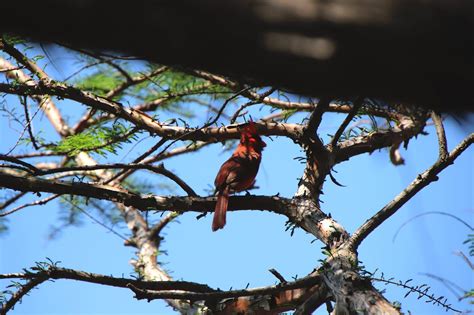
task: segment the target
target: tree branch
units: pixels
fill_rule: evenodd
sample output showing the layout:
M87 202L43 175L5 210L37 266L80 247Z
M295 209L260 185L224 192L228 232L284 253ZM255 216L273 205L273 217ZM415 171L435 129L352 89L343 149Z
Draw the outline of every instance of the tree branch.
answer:
M330 144L330 148L336 148L337 143L340 137L348 125L352 120L357 113L359 109L362 105L364 98L362 97L358 97L360 98L357 98L353 105L353 106L349 113L336 132L333 137Z
M42 95L46 94L53 95L73 100L103 111L107 112L131 122L138 127L158 135L174 139L187 140L216 141L231 139L236 139L240 137L240 133L237 129L230 126L215 128L208 127L198 130L190 128L168 126L160 123L142 112L136 111L132 108L125 108L120 104L81 90L55 82L45 82L41 81L39 84L31 85L18 84L14 85L0 83L0 92L22 95ZM273 123L267 122L265 123L256 123L257 127L262 135L270 135L287 136L291 138L298 138L301 131L301 126L297 124L293 124Z
M443 161L447 159L448 157L447 141L443 124L441 117L434 111L431 112L431 117L434 123L436 130L438 139L439 149L439 160Z
M355 250L367 236L398 210L417 193L432 182L436 181L438 179L437 175L443 170L454 162L454 160L474 142L474 133L471 133L468 137L463 140L448 156L445 160L438 159L429 169L418 175L416 179L405 189L390 202L355 231L348 242Z
M56 173L75 171L86 171L106 169L119 169L128 170L135 169L133 170L143 169L151 171L155 173L163 175L175 182L179 186L187 193L191 196L198 196L194 191L188 184L175 174L165 168L163 162L157 166L147 164L138 164L132 163L128 164L118 163L112 164L103 164L87 165L66 167L62 167L45 170L41 170L35 175L44 175Z
M141 210L167 210L171 209L181 212L190 211L205 212L215 208L216 196L204 197L172 197L134 194L123 189L119 189L111 186L74 182L56 181L30 177L26 177L13 175L0 171L0 186L20 191L43 192L47 192L59 194L68 194L118 202L128 206L132 206ZM229 202L229 210L234 210L255 209L272 211L281 214L285 214L285 208L291 204L291 200L284 198L275 196L271 197L263 196L232 196Z
M40 284L49 279L45 277L38 277L33 279L32 279L18 289L7 302L1 305L0 312L1 315L6 315L8 311L12 310L16 304L17 303L21 300L21 298L27 294L33 289Z
M391 146L396 143L405 141L418 134L422 131L425 125L425 121L406 116L402 116L398 126L385 130L380 130L369 134L356 137L342 142L337 145L337 149L335 155L335 162L336 164L347 160L353 156L365 153L369 153L382 148Z
M29 279L32 281L37 281L42 280L37 284L50 279L66 279L124 288L130 288L136 293L138 299L184 299L196 301L197 300L217 300L229 298L274 294L291 290L306 288L316 286L321 283L320 277L315 273L288 283L249 289L245 289L224 291L212 289L209 285L186 281L149 281L126 278L120 278L53 266L49 266L48 268L35 273L31 272L11 274L0 274L0 279Z

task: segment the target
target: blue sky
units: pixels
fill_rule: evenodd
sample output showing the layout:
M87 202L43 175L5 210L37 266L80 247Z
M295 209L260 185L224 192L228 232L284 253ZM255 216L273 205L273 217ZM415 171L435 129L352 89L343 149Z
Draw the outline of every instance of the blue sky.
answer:
M213 287L224 289L275 284L276 280L267 270L274 267L285 277L304 276L313 270L324 257L321 253L321 243L299 228L292 237L285 229L285 217L261 211L242 211L228 214L227 225L224 230L214 233L210 230L212 215L196 221L196 213L187 213L165 230L166 240L162 247L168 254L159 258L174 278L206 283ZM471 147L455 163L440 174L440 179L423 190L366 239L359 249L359 257L369 271L377 269L398 280L414 279L413 284L429 284L436 295L445 295L456 308L467 310L470 306L465 302L459 303L449 290L439 282L422 274L427 273L448 279L466 290L474 287L473 271L454 253L458 251L469 252L463 242L471 231L457 221L445 216L429 215L418 218L405 226L393 242L394 234L403 223L417 215L429 211L441 211L451 213L474 225L473 169L474 151ZM47 239L52 225L58 224L59 204L54 202L45 206L27 208L8 217L9 232L0 236L0 273L20 272L22 268L33 266L35 261L44 261L46 257L61 262L61 266L117 276L128 276L134 271L128 261L135 256L132 248L123 246L123 240L84 217L82 226L65 228L54 240ZM329 181L325 184L322 208L351 232L400 192L420 173L433 163L437 156L436 134L433 125L425 129L430 134L411 141L407 151L401 150L407 164L396 167L390 163L387 150L359 156L337 166L336 179L347 187L338 187ZM30 293L11 314L173 314L162 301L147 302L134 300L132 291L64 280L46 283ZM278 194L291 198L295 191L304 166L294 159L303 155L298 146L283 138L264 139L267 144L257 182L259 188L254 194ZM228 157L221 144L214 144L197 152L165 161L166 167L174 171L200 194L207 195L219 167ZM417 300L414 294L403 300L406 291L396 287L377 284L378 288L385 288L387 299L400 301L404 311L410 310L414 314L445 314L444 309ZM446 122L448 143L450 150L469 133L474 131L473 123L461 125L449 118ZM18 133L3 115L0 119L0 153L6 153L18 139ZM344 116L326 113L319 134L333 133ZM81 105L67 101L59 103L60 108L73 123L78 112L85 108ZM59 54L54 56L61 72L59 79L72 71L70 57ZM130 160L157 140L148 138L126 156L124 161ZM163 178L143 172L139 176L157 187L161 183L170 183ZM36 130L44 129L44 137L52 136L46 119L38 116L35 126ZM128 150L124 150L108 161L122 159ZM8 105L18 106L15 98L7 97ZM254 111L252 117L259 118L260 112ZM6 287L8 281L0 281L1 287ZM126 234L126 230L116 227L119 232ZM326 314L324 308L315 314ZM185 194L176 187L176 194ZM159 214L149 214L153 218L158 218ZM57 72L50 67L50 74Z

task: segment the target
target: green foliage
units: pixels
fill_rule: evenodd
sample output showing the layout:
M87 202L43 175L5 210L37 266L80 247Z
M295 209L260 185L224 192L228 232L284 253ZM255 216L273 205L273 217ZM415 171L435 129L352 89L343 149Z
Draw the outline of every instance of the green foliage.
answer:
M14 45L27 43L26 42L26 40L13 34L2 34L2 36L1 36L4 41L10 45Z
M203 96L207 96L208 99L215 100L225 98L227 94L233 92L228 88L213 84L203 79L174 70L168 70L155 78L151 78L133 87L130 92L131 95L145 102L151 102L159 99L163 100L159 107L166 110L174 112L178 112L183 115L182 103L191 102L200 102L204 100ZM194 115L190 112L186 112L184 116L191 117Z
M463 244L468 244L469 250L469 254L470 256L474 256L474 234L468 234L468 239L463 242Z
M299 112L298 111L297 109L288 109L283 111L283 117L284 117L283 119L286 123L290 117Z
M92 92L101 96L103 96L123 82L123 80L118 74L106 69L99 69L99 70L76 81L75 84L76 87L82 90L86 90Z
M3 217L0 217L0 235L7 232L8 230L7 219Z
M469 303L472 304L474 304L474 289L469 290L471 291L466 292L466 293L463 297L463 298L467 298L470 299Z
M133 140L137 140L138 136L133 129L122 124L122 123L117 122L110 126L96 126L82 133L66 137L54 146L49 147L52 151L60 153L66 153L70 156L74 156L83 151L88 152L93 152L98 154L104 156L108 153L116 154L118 149L122 148L122 143L129 143Z

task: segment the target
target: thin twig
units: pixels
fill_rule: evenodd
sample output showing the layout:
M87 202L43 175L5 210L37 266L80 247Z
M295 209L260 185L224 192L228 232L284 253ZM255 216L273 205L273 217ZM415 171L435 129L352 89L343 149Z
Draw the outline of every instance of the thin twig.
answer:
M454 282L434 274L428 273L420 273L420 275L423 275L436 280L442 283L449 291L455 295L459 301L462 297L458 292L461 292L462 295L464 295L468 292L466 290L462 288Z
M474 265L471 261L463 252L459 251L460 252L456 252L456 255L462 258L468 265L473 271L474 269Z
M168 70L168 67L164 66L161 67L152 71L151 73L147 74L142 74L138 76L132 77L128 80L124 82L108 92L105 96L105 98L112 98L116 96L128 88L134 85L139 84L156 76L159 75Z
M29 203L19 206L7 211L0 213L0 217L4 217L12 214L18 211L28 207L40 205L43 205L55 199L61 195L59 194L54 194L56 195L49 196L45 198Z
M270 95L277 90L275 89L277 88L270 88L270 89L266 91L261 94L257 94L258 96L257 98L244 104L241 106L239 108L233 115L230 119L230 123L233 124L237 119L240 115L243 110L248 107L257 104L262 103L264 98Z
M472 231L474 230L474 227L473 227L465 221L460 218L457 216L450 213L439 211L427 211L429 212L424 212L417 215L404 222L397 230L394 235L392 239L392 242L394 242L402 228L414 220L418 218L426 215L437 214L447 216L452 218L458 221L463 224L467 227Z
M440 297L436 298L435 296L429 294L426 289L421 288L423 287L418 287L407 285L407 282L404 283L400 281L401 282L392 281L394 280L389 279L370 277L371 280L401 287L409 290L409 293L413 292L417 293L420 297L424 297L434 304L436 304L440 305L446 309L446 310L450 310L458 313L462 313L460 311L452 307L451 304L447 304L446 300L442 301L444 297Z
M177 184L186 192L191 196L197 196L193 189L174 173L166 169L163 164L156 166L151 165L147 164L130 164L116 163L114 164L102 164L88 165L65 167L60 167L52 169L44 170L40 170L39 175L45 175L64 172L77 171L89 171L105 169L143 169L151 171L155 173L163 175L174 181Z
M150 237L155 237L159 235L166 225L173 221L173 220L179 216L179 213L173 211L169 213L162 219L156 224L150 228L149 233Z
M169 140L165 137L162 137L158 142L145 152L138 157L132 161L132 164L137 164L141 162L146 158L149 156L164 144L164 143ZM105 181L105 183L108 183L122 176L128 172L130 172L130 170L124 170L126 169L123 170L118 172L113 176Z
M36 150L39 150L39 147L34 136L32 128L32 120L31 120L29 115L28 104L26 96L23 96L23 102L21 102L23 106L24 110L25 118L26 122L26 126L30 137L31 142L33 146Z
M337 148L337 146L336 145L341 135L357 113L358 111L361 107L364 100L364 97L360 97L355 100L355 101L352 108L349 113L336 132L333 137L330 144L330 148Z
M250 90L251 88L252 87L247 87L240 90L236 93L230 97L225 100L223 104L220 108L216 116L211 120L207 123L197 129L186 132L182 135L175 139L169 144L159 153L157 154L158 156L162 154L175 143L180 140L184 138L193 134L195 134L204 129L216 123L223 112L228 103L242 94L246 91Z
M268 270L270 271L269 272L273 274L281 283L287 283L286 279L276 270L277 269L272 268Z
M20 192L7 200L1 204L0 205L0 210L2 210L6 208L7 207L20 199L27 194L25 193L27 192Z
M128 241L128 238L127 238L114 230L114 229L101 222L89 213L84 209L73 203L68 199L70 198L64 198L63 200L67 202L76 209L80 211L94 222L96 223L108 231L112 233L122 239L126 241Z

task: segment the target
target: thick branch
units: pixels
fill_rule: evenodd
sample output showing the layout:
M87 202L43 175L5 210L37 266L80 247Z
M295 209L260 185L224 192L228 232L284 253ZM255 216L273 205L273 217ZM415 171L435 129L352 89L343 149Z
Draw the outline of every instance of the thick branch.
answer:
M234 298L248 296L256 296L276 293L288 290L314 286L321 283L321 279L317 276L310 276L285 284L280 284L272 286L249 289L223 291L203 292L190 292L168 291L143 290L132 285L128 287L136 293L136 299L146 299L150 300L155 299L183 299L195 301L200 300L220 300L228 298Z
M22 85L24 84L11 85L0 82L0 92L22 95L42 95L46 94L53 95L73 100L103 111L107 112L131 122L138 127L158 135L174 139L186 140L217 141L228 139L236 139L240 137L240 131L236 128L223 127L217 128L204 128L200 130L196 130L189 128L169 126L160 123L144 113L128 108L123 107L120 103L114 102L87 92L62 84L49 81L51 82L42 82L36 85ZM257 127L262 135L272 135L287 136L293 138L297 138L301 131L301 126L294 124L273 123L268 122L264 123L257 123Z
M321 280L317 273L288 283L270 286L247 289L223 291L212 289L208 285L185 281L149 281L126 278L120 278L87 272L64 268L50 266L48 269L40 271L36 273L4 274L0 274L0 279L29 279L37 284L50 279L66 279L124 288L131 288L137 295L137 299L169 299L208 300L216 300L231 298L284 293L287 294L294 290L308 288L319 285Z
M30 177L29 178L13 175L0 171L0 186L20 191L43 192L77 195L92 198L107 200L117 202L143 210L166 210L170 209L181 212L188 211L205 212L215 208L216 197L176 197L154 196L150 195L144 196L132 193L122 189L118 189L111 186L82 183L74 183L62 181L53 181ZM252 196L232 196L229 202L229 210L255 209L272 211L277 213L284 214L285 208L290 204L290 200L282 197Z
M405 141L418 134L422 131L425 125L425 121L421 120L415 120L412 118L407 116L403 116L397 127L390 128L389 130L380 130L367 135L359 136L342 142L337 145L335 157L335 164L347 160L353 156L365 153L370 153L378 149L392 146L395 143L399 143Z

